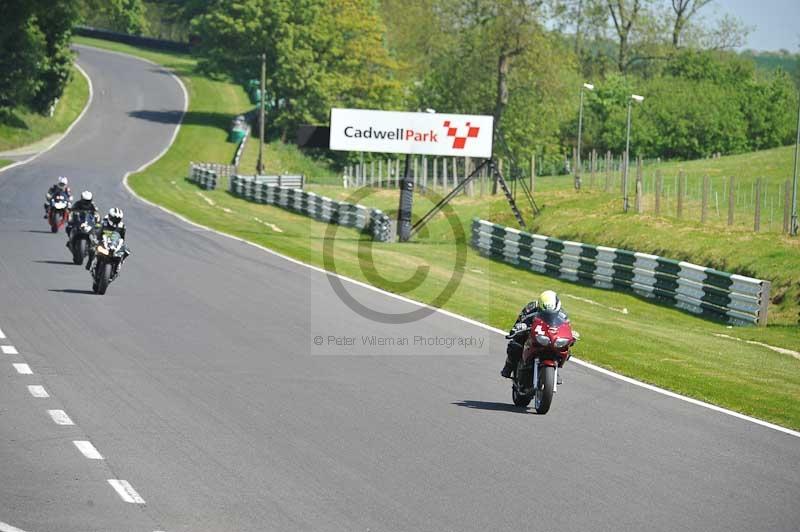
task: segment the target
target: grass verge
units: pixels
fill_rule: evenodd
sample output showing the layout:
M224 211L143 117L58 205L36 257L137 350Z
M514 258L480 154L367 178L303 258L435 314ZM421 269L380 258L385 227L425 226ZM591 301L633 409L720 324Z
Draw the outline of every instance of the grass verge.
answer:
M0 151L6 151L29 145L50 136L62 133L73 123L85 106L89 96L88 82L86 78L73 66L70 79L52 117L49 117L23 107L0 113Z
M800 360L773 350L714 335L724 334L797 349L800 343L796 327L732 329L630 296L558 281L485 259L469 249L461 283L443 307L500 328L508 328L519 308L538 292L548 287L560 292L583 339L575 353L582 358L649 383L796 429L800 427ZM226 120L248 106L244 91L236 85L206 79L193 73L190 59L163 54L165 66L177 65L190 93L189 113L218 113L226 119L206 122L186 121L172 147L164 157L142 173L130 176L130 183L137 193L194 221L259 244L314 265L323 266L322 248L327 226L280 209L252 203L233 197L223 189L202 191L185 180L187 160L198 159L226 161L232 146L224 142ZM438 216L416 243L372 245L354 230L338 229L335 242L337 272L423 302L432 302L449 280L454 269L454 239L447 220ZM468 227L473 212L486 217L498 216L506 209L501 202L462 197L457 203L459 222ZM361 202L391 211L397 199L396 191L374 191ZM429 274L420 285L412 287L402 281L418 266L429 268ZM344 200L351 193L338 188L319 185L313 189ZM415 208L419 214L432 204L430 199L418 196ZM130 53L144 55L132 47L126 47ZM498 369L504 353L497 353Z

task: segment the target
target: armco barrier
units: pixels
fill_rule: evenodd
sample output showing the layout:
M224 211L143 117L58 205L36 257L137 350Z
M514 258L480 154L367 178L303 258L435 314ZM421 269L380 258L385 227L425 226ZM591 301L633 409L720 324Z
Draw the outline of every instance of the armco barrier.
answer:
M371 209L361 205L340 202L302 189L279 185L266 179L267 176L237 176L230 177L230 192L235 195L256 202L280 207L325 222L355 228L370 234L373 240L385 242L391 239L390 221L388 216L378 209Z
M217 172L210 167L205 165L195 164L190 164L189 180L204 189L209 190L215 189L217 185L218 176Z
M230 177L236 173L236 166L217 163L206 163L190 162L189 169L189 180L194 183L205 189L215 189L220 177Z
M601 246L595 246L528 233L479 219L473 219L471 244L483 255L527 269L569 280L609 289L629 291L693 313L739 325L766 324L771 282L714 270L689 263L648 254Z
M249 125L246 131L239 144L235 153L232 164L237 167L239 165L246 143L250 133Z
M90 37L157 49L186 53L191 52L191 47L189 43L173 41L139 36L116 32L85 26L78 26L73 27L73 34L88 37Z

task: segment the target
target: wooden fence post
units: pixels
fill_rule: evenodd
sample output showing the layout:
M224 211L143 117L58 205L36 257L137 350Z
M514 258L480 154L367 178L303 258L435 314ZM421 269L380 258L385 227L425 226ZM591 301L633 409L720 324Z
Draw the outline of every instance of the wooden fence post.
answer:
M789 233L791 206L790 197L791 193L790 184L790 180L786 179L784 186L784 201L783 224L783 233Z
M754 193L755 197L754 201L755 203L754 226L754 231L759 233L761 222L761 178L757 178L755 184L755 191Z
M605 181L604 192L609 192L610 188L611 172L612 165L611 158L611 153L609 149L606 154L605 163Z
M655 188L654 192L655 196L655 212L656 216L660 216L661 207L661 203L662 191L663 185L661 171L656 169L655 182Z
M728 208L727 225L732 226L734 222L735 200L735 179L733 175L728 178Z
M530 185L530 192L532 196L534 192L534 191L536 171L535 154L532 154L531 158L531 162Z
M677 216L679 219L682 218L683 211L684 189L684 184L685 184L683 171L681 171L678 176L677 191Z
M422 168L422 173L423 187L427 189L428 183L428 165L427 156L423 155L421 160Z
M640 155L637 159L636 184L636 188L635 207L637 213L642 215L643 211L642 197L643 195L643 186L642 163L642 159Z
M594 148L591 153L590 164L591 164L590 173L590 188L594 188L595 180L595 175L597 159L597 153Z
M703 176L702 200L701 213L701 223L705 224L707 220L708 201L709 197L710 179L708 175Z

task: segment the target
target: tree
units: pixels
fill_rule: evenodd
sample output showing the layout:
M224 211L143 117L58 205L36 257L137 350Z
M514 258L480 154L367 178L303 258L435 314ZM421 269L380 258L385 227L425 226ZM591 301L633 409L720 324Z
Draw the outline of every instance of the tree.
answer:
M298 124L327 122L332 105L380 108L390 108L398 102L399 85L394 76L395 65L382 40L384 29L373 2L368 0L237 0L216 0L193 22L193 28L201 38L198 50L201 68L214 75L226 75L241 82L259 73L261 53L266 54L267 82L264 98L270 119L267 123L285 140Z
M672 46L678 49L682 33L687 24L697 13L701 9L713 0L670 0L675 17L672 26Z
M621 73L625 73L630 65L630 42L632 30L638 21L641 8L641 0L606 0L618 39L618 47L617 62L618 68Z
M78 0L6 0L0 8L5 17L0 29L0 107L8 108L20 105L30 105L41 111L46 111L54 100L61 96L64 87L69 78L72 57L68 47L71 28L78 16Z

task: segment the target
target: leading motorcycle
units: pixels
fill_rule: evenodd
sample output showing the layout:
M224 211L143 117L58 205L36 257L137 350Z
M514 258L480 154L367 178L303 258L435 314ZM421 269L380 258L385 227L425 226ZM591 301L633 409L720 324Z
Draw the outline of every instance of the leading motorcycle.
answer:
M78 211L72 213L72 219L70 223L68 245L73 257L73 263L77 265L82 264L84 258L89 256L89 249L92 244L91 239L91 235L97 225L98 219L96 215L89 211Z
M523 347L523 351L512 379L512 400L516 406L526 407L533 401L536 414L545 414L549 411L553 398L553 394L557 392L558 379L558 371L571 356L570 348L574 345L579 336L572 330L569 320L559 312L543 312L536 315L528 328L521 331L529 333Z
M94 260L90 270L93 280L92 290L96 293L102 296L106 292L108 285L117 278L119 271L120 264L125 256L125 251L124 240L118 232L114 231L104 231L97 240L93 253L88 260Z
M57 233L61 227L63 227L69 216L70 201L66 193L62 192L58 192L49 200L48 215L48 221L52 233Z

